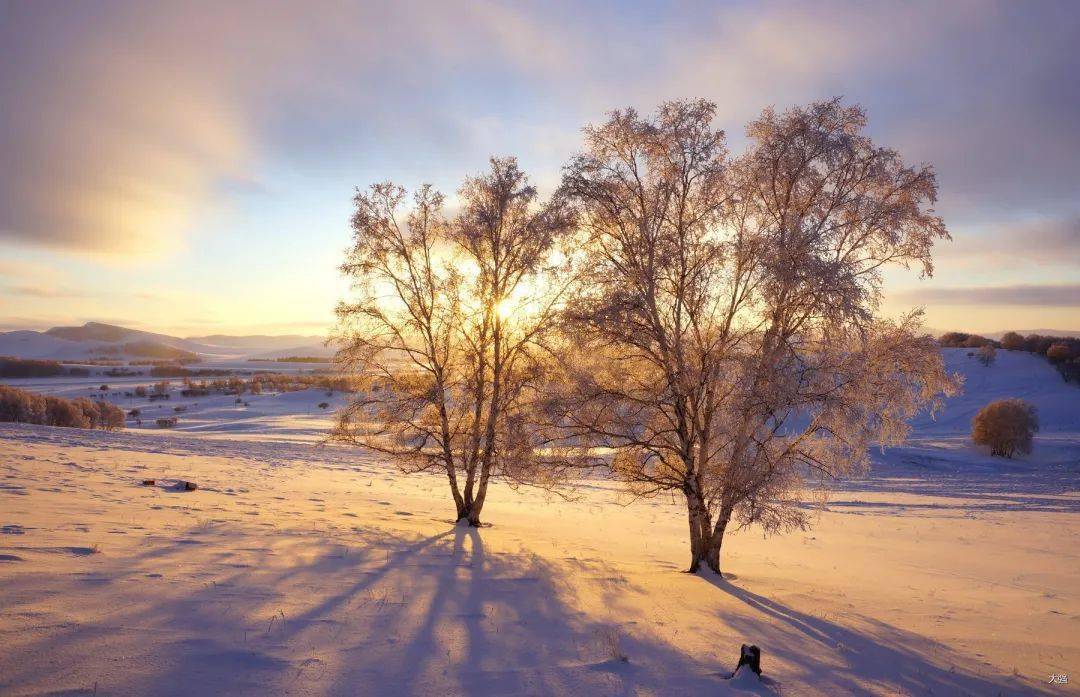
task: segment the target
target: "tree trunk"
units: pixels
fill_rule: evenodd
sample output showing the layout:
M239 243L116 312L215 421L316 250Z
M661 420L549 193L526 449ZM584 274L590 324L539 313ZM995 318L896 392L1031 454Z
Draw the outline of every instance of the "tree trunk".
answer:
M456 522L466 520L471 527L478 527L481 525L480 516L483 506L483 500L479 498L475 500L468 501L458 508L457 517Z
M718 575L723 576L720 564L720 558L724 535L731 516L731 510L726 508L721 510L715 527L708 536L705 553L705 561L708 567Z
M690 541L691 561L688 569L688 573L696 573L704 557L703 546L703 541L700 535L700 528L693 507L688 501L688 512Z
M472 504L469 519L470 526L475 527L480 527L480 515L485 503L491 471L490 466L486 463L482 468L480 474L476 497Z
M706 560L711 529L708 510L701 495L695 491L691 491L686 494L690 532L691 560L688 572L695 573L699 570L702 562Z

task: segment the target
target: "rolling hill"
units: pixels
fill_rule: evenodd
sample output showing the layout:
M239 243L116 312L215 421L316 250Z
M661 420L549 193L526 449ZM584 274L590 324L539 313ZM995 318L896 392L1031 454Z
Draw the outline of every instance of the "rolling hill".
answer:
M271 336L264 335L242 336L219 335L184 338L132 329L98 322L88 322L80 326L55 327L42 332L25 330L0 333L0 355L24 358L61 360L98 359L185 359L218 360L241 359L252 357L273 358L294 355L332 356L333 350L325 346L321 337L297 335Z

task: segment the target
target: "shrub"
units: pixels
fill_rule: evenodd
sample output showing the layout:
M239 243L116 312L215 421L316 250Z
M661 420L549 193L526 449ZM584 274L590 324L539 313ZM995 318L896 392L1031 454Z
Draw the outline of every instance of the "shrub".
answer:
M105 401L100 401L96 403L98 413L97 422L97 427L106 430L116 430L124 427L124 412L117 406Z
M25 424L37 424L43 426L60 426L68 428L97 428L109 430L124 428L124 414L120 407L108 402L94 402L83 397L75 400L67 400L61 397L46 397L30 392L0 385L0 421L14 421Z
M145 386L140 385L134 388L134 393L136 397L145 398L147 395L147 390Z
M53 426L79 428L89 428L93 425L93 421L87 417L82 408L74 401L51 396L45 398L46 406L46 415L43 424Z
M73 404L82 412L82 417L88 425L83 427L93 428L99 425L100 411L96 402L84 397L73 400Z
M1042 336L1033 334L1026 337L1025 342L1028 351L1039 354L1044 355L1049 347L1054 343L1053 337Z
M324 410L328 408L330 403L326 402L322 402L318 404L319 408Z
M95 402L83 397L73 400L52 396L45 396L18 389L0 385L0 421L17 422L64 427L113 429L122 428L124 423L124 415L121 409L110 403L102 401Z
M979 348L985 345L992 345L995 343L991 339L978 335L961 332L949 332L940 336L939 345L944 347L967 348Z
M1069 361L1059 363L1057 367L1066 382L1076 382L1080 383L1080 356Z
M110 377L128 377L141 375L140 371L135 371L124 368L111 368L103 372L104 375Z
M991 402L976 415L972 423L972 439L976 444L989 446L992 455L1010 458L1016 453L1031 453L1033 437L1038 430L1037 410L1033 405L1019 398L1011 398Z
M978 352L978 359L981 364L988 367L994 363L996 359L996 350L993 345L988 344L981 347Z
M46 409L45 400L41 396L22 390L0 385L0 421L35 423L43 423Z
M1010 331L1003 335L1000 342L1002 347L1007 350L1026 350L1026 345L1025 340L1019 333Z
M160 428L172 428L176 426L178 422L177 417L165 417L156 419L156 425Z
M174 366L153 366L149 373L151 377L187 377L193 375L194 371L179 365Z
M1055 364L1064 362L1072 358L1072 351L1069 345L1063 342L1056 342L1048 347L1046 353L1046 357L1050 362Z

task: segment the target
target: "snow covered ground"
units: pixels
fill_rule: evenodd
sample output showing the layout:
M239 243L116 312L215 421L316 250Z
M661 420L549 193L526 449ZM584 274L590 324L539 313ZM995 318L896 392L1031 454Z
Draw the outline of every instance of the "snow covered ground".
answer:
M0 694L390 694L583 694L986 695L1075 694L1080 663L1080 420L1080 393L1035 356L999 352L998 364L986 369L961 350L948 350L948 364L967 376L967 388L936 421L920 420L910 446L878 454L871 474L836 491L811 530L765 539L755 530L737 533L724 546L725 581L680 573L687 560L685 510L670 498L630 502L606 481L582 481L567 500L542 492L496 488L484 513L493 526L477 531L453 527L443 483L436 477L401 475L374 456L320 442L332 416L316 405L329 399L319 391L232 397L163 402L162 413L184 404L177 430L137 429L108 433L0 423ZM970 418L986 401L1018 395L1038 405L1043 426L1032 457L1011 461L989 458L967 442ZM743 642L761 646L767 684L744 678L727 681ZM38 383L32 389L91 396L91 382ZM177 479L196 481L200 489L182 493L169 486ZM1047 684L1051 675L1071 674L1069 685Z

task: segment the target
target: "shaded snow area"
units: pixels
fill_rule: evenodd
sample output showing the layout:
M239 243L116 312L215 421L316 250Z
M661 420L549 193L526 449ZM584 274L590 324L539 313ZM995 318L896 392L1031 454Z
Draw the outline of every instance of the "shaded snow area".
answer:
M134 695L1073 695L1080 680L1080 492L1080 389L1066 384L1041 358L1001 351L996 365L986 369L961 350L949 350L949 365L967 376L967 389L935 421L919 420L911 445L878 454L868 477L844 484L815 515L813 529L765 539L754 528L729 536L724 549L725 579L681 573L688 560L685 507L669 498L631 502L607 481L581 481L570 500L535 491L494 487L484 514L493 526L477 530L453 526L444 483L436 476L400 474L376 456L320 442L332 416L316 406L326 394L312 391L270 395L195 400L181 415L178 430L134 429L110 433L0 423L0 694ZM1010 461L991 458L967 440L971 416L987 401L1020 395L1038 406L1043 425L1032 456ZM743 643L761 647L764 680L744 669L729 680ZM56 384L55 393L86 391L86 385ZM1069 685L1049 684L1050 675L1070 674ZM199 484L193 492L173 486L178 479Z

